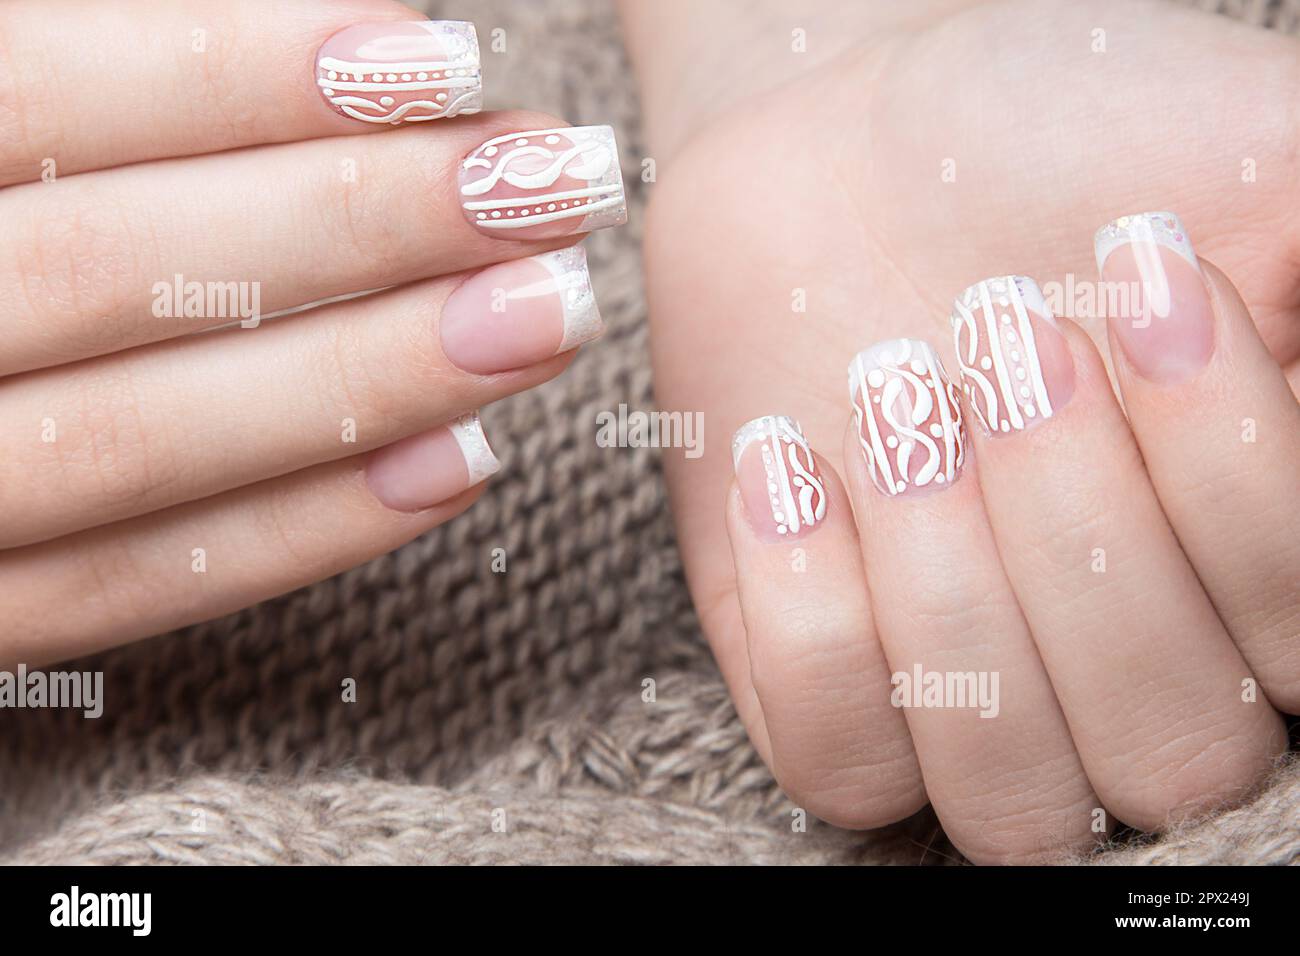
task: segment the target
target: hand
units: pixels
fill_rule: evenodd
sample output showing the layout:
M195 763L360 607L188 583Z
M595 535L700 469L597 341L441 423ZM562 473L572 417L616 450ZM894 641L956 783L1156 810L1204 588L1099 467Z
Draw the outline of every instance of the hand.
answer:
M566 129L553 117L526 113L471 115L479 106L478 48L469 24L424 22L400 5L374 0L321 4L317 0L85 3L6 3L0 36L0 297L5 306L0 396L0 662L45 663L221 614L325 577L396 547L470 507L497 466L475 409L555 377L601 328L577 235L623 220L623 193L612 135L606 126ZM271 313L378 289L387 290L272 319Z
M955 844L974 861L1032 861L1091 846L1116 819L1147 829L1238 797L1286 746L1277 709L1300 710L1300 520L1293 503L1300 425L1284 373L1297 382L1300 339L1292 286L1300 236L1283 211L1292 204L1294 42L1161 4L909 4L905 14L869 5L811 5L802 18L779 5L716 9L698 47L673 54L674 4L651 21L626 8L659 166L646 247L657 399L665 409L702 411L714 436L764 414L796 417L816 458L786 431L750 430L730 497L731 461L717 444L699 460L666 459L687 576L705 629L751 739L794 801L837 825L871 828L906 816L930 799ZM1097 288L1088 236L1117 214L1175 206L1212 265L1198 276L1191 251L1137 240L1108 255L1106 279L1147 282L1107 323L1067 303L1056 332L1044 305L1021 298L1041 358L1048 405L991 422L987 396L963 394L948 316L960 291L983 277L1016 272L1062 288ZM920 474L930 458L914 435L894 433L916 453L904 464L893 447L868 466L869 419L849 417L844 367L871 343L902 338L929 341L954 375L951 393L940 383L914 428L935 439L946 484ZM1000 675L997 718L962 709L893 706L918 667L925 673ZM940 412L959 393L968 447L959 466ZM872 368L897 379L902 350L868 352L854 396L859 403ZM1073 314L1112 353L1126 421L1094 344L1069 320ZM783 452L777 503L769 499L762 452ZM909 384L885 403L905 421L923 401ZM1162 274L1173 307L1143 329L1143 302L1156 307ZM790 503L807 524L779 535L773 512ZM806 30L808 55L787 55L792 24ZM929 494L896 494L898 478ZM966 364L993 356L985 340Z

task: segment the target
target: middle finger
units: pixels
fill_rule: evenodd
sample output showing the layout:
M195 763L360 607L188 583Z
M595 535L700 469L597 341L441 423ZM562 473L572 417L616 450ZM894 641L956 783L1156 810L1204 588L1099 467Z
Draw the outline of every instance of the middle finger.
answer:
M988 515L1008 575L1054 685L1088 776L1104 804L1124 822L1151 830L1169 818L1242 792L1286 745L1281 721L1266 701L1244 701L1240 686L1251 672L1221 624L1165 519L1096 350L1083 332L1057 325L1032 279L1008 276L977 283L956 300L952 317L966 401L977 423L971 429Z
M542 113L492 113L437 129L417 128L392 136L338 137L125 167L0 191L0 301L8 306L0 375L57 365L240 320L255 325L260 316L332 297L404 283L515 258L568 243L580 231L622 223L626 213L614 135L608 127L555 128L558 122ZM522 230L476 226L481 204L485 221L532 217L545 221ZM483 174L484 165L501 179L493 188L462 195L461 188ZM476 148L507 133L519 148L486 147L491 159L476 157ZM570 194L599 190L600 212L584 213L592 198Z

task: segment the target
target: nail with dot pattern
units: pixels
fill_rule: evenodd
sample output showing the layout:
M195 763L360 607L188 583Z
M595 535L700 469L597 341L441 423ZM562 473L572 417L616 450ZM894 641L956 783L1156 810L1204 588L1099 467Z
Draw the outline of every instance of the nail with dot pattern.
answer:
M495 137L480 145L461 162L459 177L459 199L466 219L484 234L499 238L529 240L559 237L624 224L628 215L614 132L608 125L519 132Z
M1074 369L1068 346L1035 281L1023 276L999 276L972 285L955 300L951 317L963 392L974 415L991 435L1010 435L1051 418L1067 402L1074 389Z
M321 46L316 59L316 82L321 94L337 113L363 123L400 125L475 113L481 109L481 80L478 41L473 23L458 21L411 21L357 24L335 33Z
M858 354L849 366L849 392L856 419L857 436L874 487L890 497L948 488L960 475L964 460L965 435L957 390L951 383L936 352L924 341L907 339L881 341Z
M733 465L745 511L756 534L763 540L774 541L803 536L824 523L827 505L826 490L817 462L798 422L785 416L764 416L747 423L735 432L732 444Z

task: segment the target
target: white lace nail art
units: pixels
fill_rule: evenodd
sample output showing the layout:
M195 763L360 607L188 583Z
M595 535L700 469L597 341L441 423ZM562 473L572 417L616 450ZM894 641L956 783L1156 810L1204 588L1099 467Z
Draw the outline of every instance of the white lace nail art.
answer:
M461 164L459 187L462 206L466 219L486 234L509 238L537 238L558 236L619 225L626 221L627 210L614 133L610 126L591 126L519 132L496 137L480 145Z
M825 487L814 456L798 422L785 416L765 416L748 422L736 431L732 443L733 465L738 470L742 454L751 444L760 443L761 458L765 472L771 516L778 534L793 535L817 525L824 519L827 505Z
M1099 229L1095 236L1094 247L1099 275L1108 256L1121 246L1131 243L1148 243L1170 249L1178 254L1199 272L1199 262L1185 228L1177 215L1170 212L1146 212L1117 218Z
M475 412L463 416L451 422L449 427L465 459L469 475L469 486L476 485L500 470L500 464L488 443L482 426L479 414Z
M400 125L476 113L481 109L481 84L479 50L474 24L464 21L423 21L359 23L333 34L320 49L316 64L316 83L323 97L340 114L365 123Z
M948 486L959 476L964 459L964 434L959 398L934 350L922 340L898 339L879 343L858 354L849 367L849 391L856 418L858 439L873 483L883 493L894 496L916 489Z
M1054 413L1043 376L1030 310L1050 321L1054 320L1035 281L1023 276L1000 276L976 283L955 300L951 316L962 386L975 415L989 432L1000 433L1023 430L1032 420L1049 418Z

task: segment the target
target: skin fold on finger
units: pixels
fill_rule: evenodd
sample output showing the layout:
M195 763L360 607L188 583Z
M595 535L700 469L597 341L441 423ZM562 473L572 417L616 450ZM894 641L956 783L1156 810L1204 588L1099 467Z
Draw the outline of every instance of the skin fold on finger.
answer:
M1218 613L1274 705L1289 714L1300 711L1300 514L1295 505L1296 474L1300 474L1300 409L1281 370L1260 337L1247 308L1227 277L1213 265L1196 259L1184 224L1169 212L1122 217L1097 235L1103 282L1135 293L1119 299L1122 310L1109 318L1116 372L1130 421L1161 504Z
M441 457L427 448L386 448L371 456L357 455L158 512L40 544L0 552L0 617L9 622L0 633L0 662L42 666L229 613L343 571L389 551L465 511L483 491L482 479L494 468L474 446L486 444L479 429L477 442L429 436L440 445ZM401 468L429 473L423 482L407 480L398 508L384 506L372 472L377 464L392 472ZM423 507L411 508L414 495L424 494Z
M474 299L473 278L453 277L408 286L277 320L250 330L236 328L13 377L0 383L0 440L14 450L0 462L0 547L14 547L138 515L374 448L442 423L502 397L532 388L558 375L574 357L572 350L514 370L484 376L457 368L439 338L439 315L443 305L462 293ZM513 360L521 344L496 337ZM468 353L480 360L487 351L480 347ZM504 318L484 330L492 336ZM531 308L525 322L539 320ZM559 322L559 307L547 315Z
M796 422L783 416L768 416L741 426L732 445L737 479L729 499L727 518L746 638L750 678L760 706L770 748L769 764L782 788L801 808L834 825L856 828L877 827L909 816L926 803L920 773L902 714L889 704L889 671L873 629L851 511L844 488L828 464L815 456Z
M954 304L953 320L964 391L988 517L1006 572L1055 688L1089 779L1109 811L1124 822L1150 830L1244 794L1286 746L1281 722L1266 700L1243 692L1251 671L1232 643L1168 526L1096 349L1078 326L1036 312L1046 306L1031 279L1004 277L975 285ZM1022 380L1033 397L1043 385L1050 410L1020 392ZM1054 353L1052 362L1034 362L1029 347ZM1008 409L1020 405L1015 425ZM1069 362L1055 353L1064 345Z
M844 435L844 457L876 625L891 669L894 703L904 710L930 799L952 842L976 863L1033 863L1088 851L1110 831L1084 771L1064 717L1004 571L983 510L978 476L964 456L964 428L956 393L932 349L923 342L894 339L862 352L850 368L850 396L856 413Z
M424 125L389 137L338 137L125 167L0 191L0 300L8 303L7 346L0 355L0 376L77 360L236 322L251 328L270 315L307 304L523 257L569 245L584 230L617 225L626 217L613 134L604 126L602 137L561 152L544 140L511 147L511 165L482 180L509 177L488 194L462 195L460 179L467 157L487 141L525 130L554 128L561 122L545 113L505 112L463 118L436 131ZM525 229L488 229L465 203L491 204L489 222L512 222L562 216ZM586 175L606 208L587 215L588 201Z
M75 0L9 0L0 25L0 89L6 90L7 107L0 122L0 186L168 157L188 156L254 145L392 129L388 124L358 123L333 110L316 83L317 53L332 35L353 24L425 22L425 15L390 0L275 0L206 0L184 3L160 3L155 0L119 0L113 3L88 3Z

